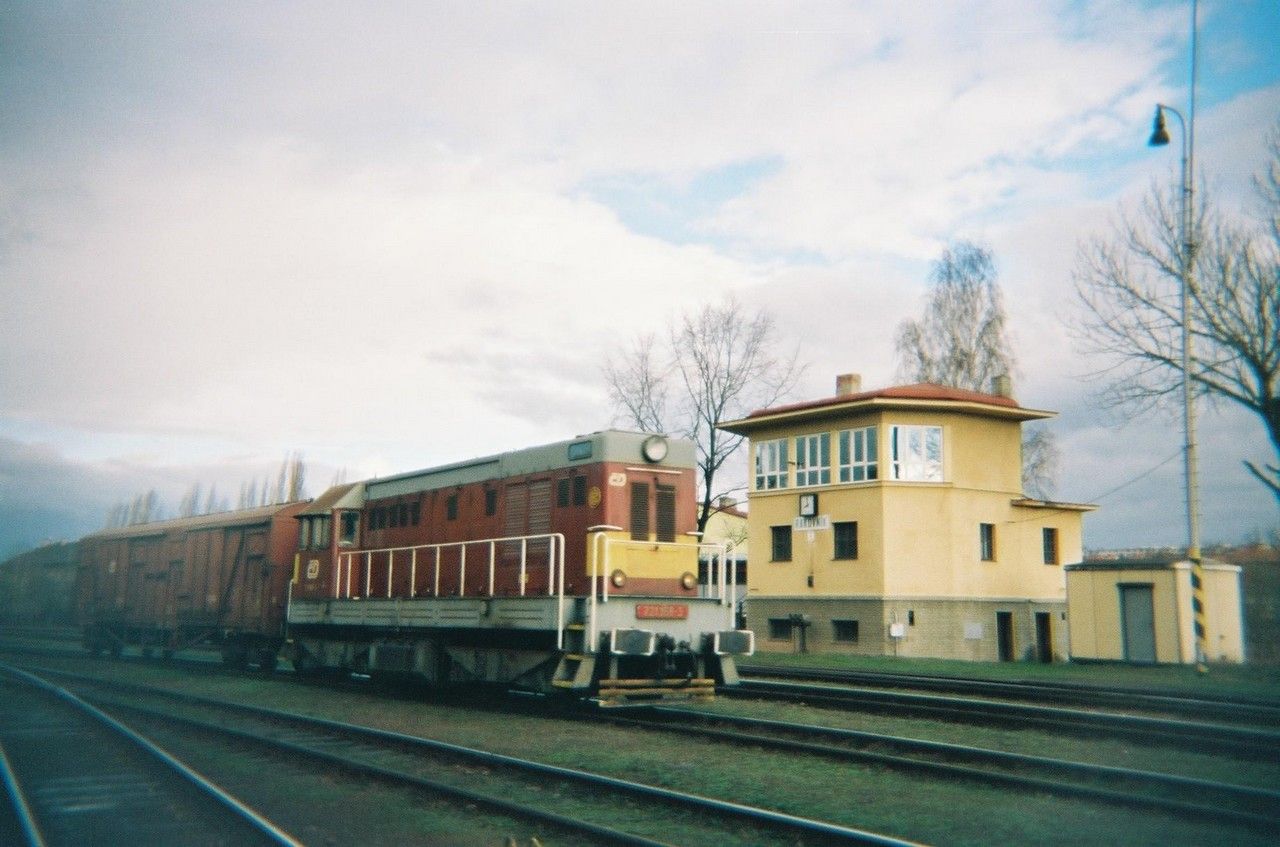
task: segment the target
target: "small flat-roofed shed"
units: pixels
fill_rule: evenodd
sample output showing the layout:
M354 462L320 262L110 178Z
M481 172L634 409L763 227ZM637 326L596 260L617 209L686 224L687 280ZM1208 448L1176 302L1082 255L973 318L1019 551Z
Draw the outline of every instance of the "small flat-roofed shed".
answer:
M1185 560L1152 558L1148 559L1092 561L1066 566L1070 655L1073 660L1124 661L1138 663L1187 664L1196 662L1196 642L1193 621L1191 563ZM1205 559L1204 567L1208 661L1238 663L1245 661L1240 583L1241 567Z

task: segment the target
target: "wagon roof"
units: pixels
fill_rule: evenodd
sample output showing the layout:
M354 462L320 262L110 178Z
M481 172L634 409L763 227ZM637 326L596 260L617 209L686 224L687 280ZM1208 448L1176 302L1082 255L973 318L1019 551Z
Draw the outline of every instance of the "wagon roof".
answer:
M91 539L140 537L166 534L172 532L206 528L237 526L265 523L278 513L298 505L298 501L290 503L275 504L234 511L171 519L102 530L85 537Z

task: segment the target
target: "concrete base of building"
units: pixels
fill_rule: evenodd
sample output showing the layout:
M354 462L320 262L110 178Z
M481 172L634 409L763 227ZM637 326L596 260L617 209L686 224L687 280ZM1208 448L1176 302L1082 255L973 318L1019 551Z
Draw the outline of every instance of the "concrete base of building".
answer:
M755 631L757 652L824 653L954 659L977 661L1067 661L1069 646L1065 601L1021 599L806 597L748 598L746 605L747 627Z

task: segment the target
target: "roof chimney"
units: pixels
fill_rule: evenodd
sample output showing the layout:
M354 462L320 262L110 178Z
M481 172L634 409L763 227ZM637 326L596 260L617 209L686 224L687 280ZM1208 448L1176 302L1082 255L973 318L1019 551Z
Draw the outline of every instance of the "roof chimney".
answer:
M861 389L861 378L860 374L854 373L837 375L836 380L836 396L847 396L858 393Z
M993 378L991 393L998 396L1009 398L1013 398L1012 381L1010 376L1006 374L1000 374Z

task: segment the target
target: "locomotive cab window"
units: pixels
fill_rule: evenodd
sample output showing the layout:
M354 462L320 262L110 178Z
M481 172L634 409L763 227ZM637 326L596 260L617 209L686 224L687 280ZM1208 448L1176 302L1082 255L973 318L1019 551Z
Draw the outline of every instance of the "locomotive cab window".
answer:
M339 544L346 546L350 546L356 544L357 540L359 521L359 513L352 511L346 511L341 513L340 522L340 531Z

